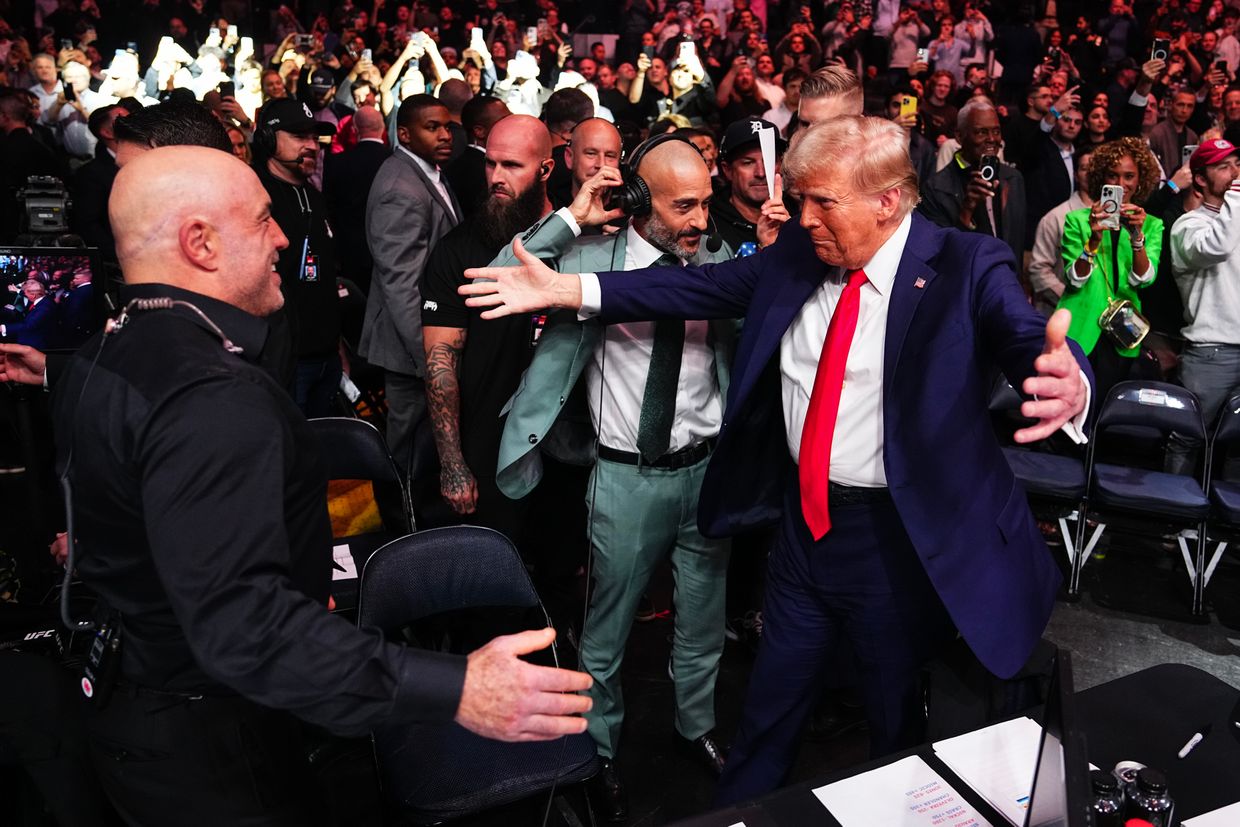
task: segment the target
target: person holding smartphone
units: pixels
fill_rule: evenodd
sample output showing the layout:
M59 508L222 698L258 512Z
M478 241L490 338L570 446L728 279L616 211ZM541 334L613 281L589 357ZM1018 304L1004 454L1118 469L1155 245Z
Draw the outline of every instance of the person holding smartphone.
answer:
M1157 161L1141 138L1125 137L1100 146L1093 155L1089 173L1089 194L1094 200L1093 206L1066 214L1062 250L1067 285L1058 306L1073 312L1068 336L1081 345L1094 369L1097 392L1104 393L1116 383L1137 376L1140 347L1123 347L1104 334L1100 319L1114 301L1129 301L1138 314L1142 305L1139 291L1149 287L1155 280L1163 239L1163 222L1159 217L1148 215L1142 205L1159 184L1160 175ZM1118 186L1119 190L1109 199L1104 188Z

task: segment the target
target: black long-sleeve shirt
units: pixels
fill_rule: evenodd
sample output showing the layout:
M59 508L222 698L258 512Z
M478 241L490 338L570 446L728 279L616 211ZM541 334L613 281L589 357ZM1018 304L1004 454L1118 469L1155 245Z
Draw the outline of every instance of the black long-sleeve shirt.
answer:
M451 719L458 705L466 666L463 658L411 650L385 641L377 631L360 631L326 611L332 568L331 532L326 506L326 476L311 429L286 393L258 363L268 324L228 304L165 285L150 284L125 287L122 299L165 297L193 302L244 352L229 354L207 324L186 308L135 312L121 332L87 342L54 388L54 415L62 469L70 449L79 574L123 620L122 677L135 684L166 691L240 695L337 732L359 734L384 721Z

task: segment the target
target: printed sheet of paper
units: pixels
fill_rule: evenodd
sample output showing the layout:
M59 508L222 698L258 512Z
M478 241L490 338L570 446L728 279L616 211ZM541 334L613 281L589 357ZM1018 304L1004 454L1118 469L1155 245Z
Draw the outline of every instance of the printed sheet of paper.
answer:
M1232 827L1240 823L1240 801L1182 822L1183 827Z
M844 827L872 827L879 824L888 827L990 827L989 823L940 776L918 756L911 756L887 766L815 789L813 793Z
M776 145L776 134L774 128L759 128L759 142L768 191L768 198L774 198L775 179Z
M1042 734L1042 727L1027 717L1018 718L935 743L933 747L937 756L966 783L1014 825L1023 825L1028 807Z

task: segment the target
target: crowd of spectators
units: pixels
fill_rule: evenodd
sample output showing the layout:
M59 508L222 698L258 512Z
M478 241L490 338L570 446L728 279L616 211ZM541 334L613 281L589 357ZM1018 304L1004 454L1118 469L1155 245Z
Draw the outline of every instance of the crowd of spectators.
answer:
M1234 213L1240 206L1240 4L1229 0L1069 0L1002 3L985 0L622 0L612 5L575 0L303 0L279 4L250 0L34 0L0 5L0 240L18 250L56 244L96 247L105 268L117 266L107 206L126 138L149 147L180 141L135 129L144 111L175 106L215 120L233 153L257 171L289 243L277 264L286 297L268 362L308 416L330 413L341 373L364 360L384 370L390 414L388 439L399 461L412 467L419 520L434 523L439 496L459 515L473 511L479 490L460 443L461 394L475 385L498 409L516 385L501 393L466 355L462 388L438 385L430 335L425 355L388 344L423 335L419 311L438 311L445 298L392 291L404 276L454 286L464 266L482 266L516 232L573 201L584 186L651 135L682 131L701 153L712 174L711 230L732 257L754 254L779 231L769 219L779 169L766 169L755 135L773 126L779 155L810 122L808 102L859 86L865 112L900 124L919 178L919 214L942 226L994 236L1008 245L1031 304L1049 317L1059 307L1073 311L1071 334L1089 356L1100 392L1126 378L1180 381L1199 396L1212 419L1240 381L1240 235ZM43 350L76 345L92 327L91 268L73 256L0 255L7 292L0 336ZM550 135L550 165L529 167L543 185L505 183L486 147L494 126L510 114L539 118ZM23 201L32 175L61 182L69 232L40 230ZM1115 337L1100 321L1118 311L1151 331L1137 342ZM391 172L402 151L426 179L403 189ZM1168 452L1168 469L1191 473L1192 445L1181 440ZM444 348L458 372L465 339L446 336ZM478 224L435 251L453 228L476 217ZM438 452L441 466L414 463L420 452ZM782 193L788 214L796 215L795 193ZM418 500L419 475L434 491ZM492 360L513 356L496 345Z

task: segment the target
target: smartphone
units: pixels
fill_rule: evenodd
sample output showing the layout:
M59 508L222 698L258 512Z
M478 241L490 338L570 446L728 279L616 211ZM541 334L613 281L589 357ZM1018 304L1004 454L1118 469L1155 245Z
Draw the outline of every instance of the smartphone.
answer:
M238 36L238 27L234 24L230 24L228 27L228 37L235 40Z
M308 49L314 47L314 35L309 33L300 33L295 36L294 43L295 47Z
M1051 47L1047 53L1048 62L1051 67L1057 69L1061 66L1062 60L1061 50L1057 47Z
M929 52L928 48L918 48L916 52L916 61L920 63L927 64L929 63Z
M679 44L676 64L684 65L692 61L695 55L696 45L691 41L686 41Z
M979 165L979 171L984 181L998 185L997 177L1000 162L998 157L994 155L984 155L980 158Z
M916 97L906 95L901 98L899 113L902 118L910 115L916 116L917 112L918 103Z
M1213 68L1224 73L1225 74L1229 74L1229 70L1228 65L1226 59L1219 59L1214 62Z
M222 98L235 98L235 81L224 81L219 84L218 90Z
M133 41L126 42L126 49L130 52L137 54L138 49L137 47L137 43Z
M530 48L532 48L538 43L538 34L539 30L536 26L532 26L526 28L526 41Z
M1198 147L1199 145L1191 144L1183 147L1181 158L1182 166L1188 165L1191 157Z
M1120 229L1120 207L1123 201L1123 188L1118 185L1104 185L1101 190L1100 202L1104 213L1102 224L1104 228L1115 230Z
M218 27L212 26L209 30L209 36L213 38L220 38L220 31Z
M362 50L361 58L367 61L372 61L372 49L367 48Z
M1170 53L1170 40L1165 38L1155 38L1151 50L1151 60L1159 60L1166 61Z
M60 50L70 50L74 48L74 44L72 40L68 38L62 38L60 41Z
M72 85L67 83L63 85L63 94L66 101L71 102L77 100L77 94Z
M471 48L480 51L485 47L484 33L482 27L476 26L471 29Z
M641 51L648 59L653 59L655 52L655 48L652 46L643 46Z

